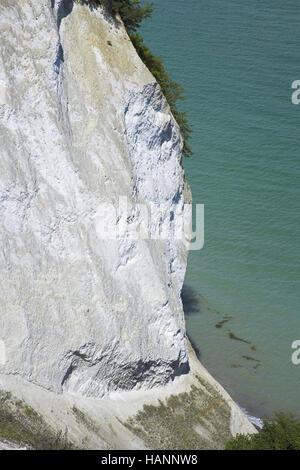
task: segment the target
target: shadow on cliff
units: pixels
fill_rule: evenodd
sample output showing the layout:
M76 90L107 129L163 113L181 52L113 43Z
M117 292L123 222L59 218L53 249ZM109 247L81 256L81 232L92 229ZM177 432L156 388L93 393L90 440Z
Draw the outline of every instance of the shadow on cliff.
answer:
M60 29L61 23L64 18L65 18L72 12L73 8L74 5L73 0L63 0L60 4L59 2L57 13L57 22L58 30ZM55 5L55 2L52 4Z
M199 361L201 360L201 352L199 348L194 342L189 335L188 338L193 349Z

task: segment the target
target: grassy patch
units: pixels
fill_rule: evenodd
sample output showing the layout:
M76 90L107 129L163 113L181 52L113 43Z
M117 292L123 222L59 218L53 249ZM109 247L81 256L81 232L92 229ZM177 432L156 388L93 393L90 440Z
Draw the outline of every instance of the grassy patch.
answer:
M78 423L80 423L85 426L88 430L97 434L100 430L96 423L88 416L83 412L75 406L73 406L72 410L75 416Z
M198 376L199 386L192 386L190 392L170 396L166 402L159 401L158 406L150 405L144 405L143 409L135 416L124 423L127 428L145 442L148 447L152 449L193 449L223 449L227 440L231 437L230 428L230 408L222 396L209 384Z
M0 439L33 449L40 450L57 450L70 449L74 448L67 438L67 431L58 433L53 430L36 411L26 405L26 403L13 397L10 393L6 392L0 391Z

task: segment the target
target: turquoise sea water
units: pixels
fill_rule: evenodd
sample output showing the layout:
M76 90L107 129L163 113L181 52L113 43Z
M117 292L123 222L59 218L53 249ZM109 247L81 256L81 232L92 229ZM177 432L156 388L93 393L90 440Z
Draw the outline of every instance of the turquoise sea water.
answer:
M249 2L241 0L154 0L155 12L142 29L143 37L155 54L161 56L172 77L184 86L186 99L184 105L194 130L192 142L195 155L184 163L188 180L191 185L194 202L205 204L205 245L203 250L190 252L186 278L187 316L187 331L199 350L202 362L242 406L258 416L276 411L291 411L300 416L299 391L300 367L291 363L291 343L300 337L299 305L300 204L300 106L291 104L292 82L300 79L300 1L256 0Z

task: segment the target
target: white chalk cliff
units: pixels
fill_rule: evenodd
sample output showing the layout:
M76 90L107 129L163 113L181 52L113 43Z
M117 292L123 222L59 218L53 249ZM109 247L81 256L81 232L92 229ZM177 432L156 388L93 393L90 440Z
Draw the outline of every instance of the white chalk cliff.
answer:
M67 0L6 0L0 3L0 279L1 304L0 325L0 375L2 387L13 382L26 386L43 393L107 400L111 393L164 386L191 374L182 305L180 297L187 261L187 246L173 235L164 240L120 238L104 240L100 233L105 220L104 203L118 208L120 196L134 204L149 204L154 211L147 227L150 235L167 228L172 235L177 219L172 215L183 213L183 205L191 199L181 165L182 141L178 126L157 83L137 55L121 22L110 17L100 8L92 8ZM136 227L142 222L142 211L133 204L129 219ZM115 222L117 229L122 231L122 212Z

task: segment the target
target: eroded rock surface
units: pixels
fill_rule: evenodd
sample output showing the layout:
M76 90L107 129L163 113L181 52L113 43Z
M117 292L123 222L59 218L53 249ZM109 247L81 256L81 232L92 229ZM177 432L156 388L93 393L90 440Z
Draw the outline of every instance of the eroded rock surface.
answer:
M155 80L139 59L121 23L107 16L100 8L94 9L68 1L40 0L7 0L0 4L0 279L1 304L0 327L0 374L17 376L57 393L65 391L99 398L114 390L128 390L165 384L176 376L188 371L188 356L180 292L185 272L187 252L185 244L171 236L164 240L131 239L103 240L99 234L103 220L103 204L118 206L120 197L126 197L130 203L151 205L155 210L147 228L151 235L166 228L173 230L178 220L171 215L182 211L184 203L190 196L180 164L182 145L179 129ZM137 226L141 220L141 211L135 205L129 216ZM116 227L121 227L121 218L117 218Z

